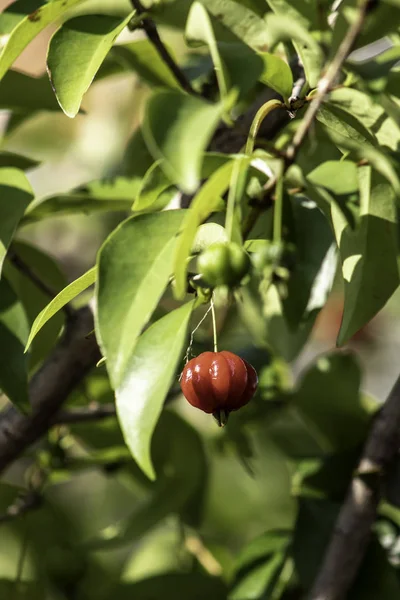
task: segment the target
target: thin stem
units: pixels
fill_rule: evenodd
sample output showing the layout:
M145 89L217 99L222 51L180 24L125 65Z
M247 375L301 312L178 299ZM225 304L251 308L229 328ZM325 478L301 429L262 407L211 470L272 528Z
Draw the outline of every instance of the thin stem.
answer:
M35 284L38 289L39 289L45 294L52 300L56 297L57 293L41 279L23 259L18 255L14 252L12 250L9 254L9 259L12 264L23 274ZM62 307L62 309L65 313L68 318L72 317L75 311L67 304Z
M252 122L249 133L246 143L245 150L245 154L249 156L253 153L256 138L261 125L263 121L267 116L272 111L277 108L284 108L284 104L280 101L276 99L272 99L267 102L259 108Z
M154 46L163 61L167 66L184 91L192 95L199 95L192 86L184 73L177 64L162 41L157 30L157 28L153 20L149 17L145 16L147 13L140 0L130 0L133 7L137 12L138 17L143 16L141 24L149 40Z
M225 228L228 240L232 241L233 234L234 220L236 208L238 207L244 191L244 186L246 178L248 159L239 158L239 159L235 161L232 172L231 180L229 189L225 222ZM247 163L243 163L245 159Z
M212 317L213 329L214 350L214 352L218 352L217 340L217 336L216 319L214 303L212 298L211 297L210 304Z
M275 192L276 190L275 198L273 220L273 242L276 244L280 244L282 241L282 228L283 206L283 188L284 170L284 166L281 162L277 179L276 185Z

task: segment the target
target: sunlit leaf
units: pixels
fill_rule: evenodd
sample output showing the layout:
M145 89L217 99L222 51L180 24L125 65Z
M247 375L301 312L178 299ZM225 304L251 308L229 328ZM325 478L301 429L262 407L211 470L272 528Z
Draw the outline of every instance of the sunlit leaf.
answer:
M103 354L107 360L107 366L114 389L119 386L141 330L145 326L165 289L172 271L173 259L177 233L184 217L185 211L172 210L159 213L138 215L123 222L108 238L100 251L98 261L98 278L96 284L97 303L96 332Z
M47 65L50 79L58 101L65 114L71 118L75 117L79 110L83 96L90 86L97 72L117 37L128 23L132 15L128 16L124 19L102 15L89 15L72 19L63 24L52 37L48 48Z
M32 2L29 0L19 0L10 6L4 15L0 15L0 29L2 26L1 21L3 21L3 28L9 29L10 22L15 26L8 36L7 40L0 53L0 79L2 79L6 72L29 43L46 27L58 19L71 8L76 5L83 2L85 0L54 0L45 4L42 4L31 13Z
M323 55L318 44L309 31L311 24L297 8L297 4L292 3L285 0L266 0L275 14L267 14L265 18L266 20L270 46L275 46L278 42L290 39L295 47L303 63L306 77L308 83L311 88L316 87L323 64Z
M139 339L133 353L129 358L121 383L116 390L116 403L118 416L125 440L135 460L150 479L155 479L155 474L150 455L151 439L166 396L173 380L178 363L181 357L187 334L188 325L193 307L193 301L171 312L151 325L142 335Z
M371 168L366 166L359 169L360 185L360 221L355 231L349 228L342 215L333 205L332 210L332 220L342 262L342 270L345 288L345 301L343 318L337 342L339 346L345 343L383 307L399 285L399 276L396 258L397 248L397 236L396 213L393 192L389 184L378 174L371 175Z
M96 276L96 267L94 267L74 281L61 291L37 316L32 326L26 346L25 351L29 348L33 340L45 324L50 319L67 304L83 291L95 282Z
M209 103L196 97L186 95L177 91L162 91L155 92L147 103L143 126L143 135L147 145L155 160L164 159L162 164L167 176L185 192L190 193L195 191L199 183L203 154L219 122L222 112L221 105Z

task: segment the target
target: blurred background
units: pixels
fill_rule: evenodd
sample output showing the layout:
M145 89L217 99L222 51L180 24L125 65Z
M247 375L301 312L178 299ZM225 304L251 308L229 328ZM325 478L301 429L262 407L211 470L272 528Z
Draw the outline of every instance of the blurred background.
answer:
M209 417L189 407L180 397L175 397L160 427L160 462L165 451L162 440L162 428L181 430L180 441L188 437L187 446L169 447L170 458L177 452L185 455L181 473L151 487L128 458L115 419L104 420L95 427L88 425L55 428L42 447L43 463L51 461L51 475L46 489L44 506L15 522L1 524L0 579L11 581L18 577L25 582L46 580L46 593L38 583L37 598L62 599L109 598L117 582L137 582L147 577L173 571L187 573L195 569L230 582L235 563L244 545L269 529L287 530L293 526L297 509L292 493L294 465L262 425L250 426L243 438L232 429L232 438L224 436ZM61 112L1 113L2 149L23 155L41 163L26 173L38 198L57 195L96 180L123 175L125 162L136 158L129 154L129 140L140 122L148 90L132 72L110 76L94 84L84 98L84 112L72 120ZM126 213L99 214L46 218L39 223L26 224L19 233L19 239L33 244L53 257L60 266L68 282L75 279L94 264L97 251L107 235ZM397 359L400 348L400 295L398 291L384 310L348 344L362 366L361 386L364 392L383 401L399 371ZM342 311L342 288L337 282L328 302L318 318L310 341L287 372L282 366L284 387L292 384L318 355L334 349ZM175 508L181 506L179 476L189 477L194 461L197 469L207 471L195 494L203 497L203 520L196 518L196 509L185 519ZM45 73L45 58L48 41L54 30L50 26L25 50L14 67L38 78ZM42 473L27 457L10 471L0 493L0 506L3 513L14 498L15 485L19 485L29 470L29 477L41 477ZM104 375L100 368L84 388L77 391L73 401L78 405L90 403L92 394L103 402L114 401ZM231 330L231 347L249 347L247 330L239 327ZM184 52L181 35L165 28L161 33L181 57ZM130 6L128 1L114 0L111 13L124 15ZM192 457L197 431L202 437L205 450ZM94 12L101 6L110 8L111 2L90 2ZM120 42L141 37L141 32L121 36ZM205 324L202 336L208 336L211 330ZM119 536L124 530L127 538L119 544ZM24 598L35 598L30 587ZM11 3L0 0L0 9ZM128 596L145 600L145 595ZM225 596L222 589L214 598Z

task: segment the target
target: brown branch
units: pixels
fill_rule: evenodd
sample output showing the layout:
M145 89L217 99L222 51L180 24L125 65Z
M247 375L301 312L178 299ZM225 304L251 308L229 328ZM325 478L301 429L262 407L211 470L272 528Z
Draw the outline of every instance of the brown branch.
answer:
M365 553L371 533L371 528L375 520L377 508L380 497L378 486L370 484L378 477L385 475L392 461L397 454L400 443L400 376L394 386L388 398L374 421L362 455L356 475L353 479L348 493L337 520L332 537L321 568L311 593L310 600L343 600L346 596L354 580Z
M57 294L51 287L47 285L23 259L17 254L12 250L9 253L8 257L11 263L24 275L33 282L36 287L49 297L50 300L54 299ZM62 307L63 310L68 318L71 318L74 312L74 310L67 304Z
M115 416L116 414L116 405L111 403L102 405L94 404L93 406L83 407L79 407L67 410L59 411L52 420L52 424L70 424L88 422L96 421Z
M6 468L32 443L44 435L51 425L54 416L72 391L96 364L100 357L100 352L94 335L87 335L94 327L92 314L89 308L85 307L76 312L68 321L64 335L52 353L33 377L30 383L30 389L31 413L27 415L21 414L16 408L11 407L0 416L0 473Z
M199 95L192 86L184 73L177 64L160 38L157 28L153 20L149 16L144 16L141 21L141 25L146 33L149 40L154 46L163 61L167 66L184 91L192 95ZM131 0L131 3L136 12L139 17L147 13L140 0Z

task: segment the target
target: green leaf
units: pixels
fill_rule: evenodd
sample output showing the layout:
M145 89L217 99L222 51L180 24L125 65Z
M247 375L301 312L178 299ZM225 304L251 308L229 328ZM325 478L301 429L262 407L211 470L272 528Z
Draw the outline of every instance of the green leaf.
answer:
M163 208L177 191L175 186L173 186L170 180L166 175L162 163L162 159L153 163L147 171L140 184L132 209L133 211L142 212L152 212ZM214 171L224 164L230 159L230 155L219 153L204 153L200 179L208 179Z
M193 2L188 17L185 35L188 41L206 44L209 48L213 63L222 100L226 98L230 87L229 76L227 72L226 67L220 55L210 16L205 7L199 2Z
M152 440L152 459L157 475L157 481L151 482L139 471L145 481L143 482L149 493L130 515L117 521L113 518L112 536L108 526L94 539L89 541L88 546L94 549L108 549L118 548L140 538L172 513L179 514L182 520L192 526L197 525L203 511L203 505L207 484L207 462L201 438L197 431L175 413L164 410L156 426ZM129 470L138 481L137 468L135 462Z
M34 77L10 69L4 76L0 82L0 108L18 111L59 111L59 106L56 100L47 75L40 77Z
M356 39L353 49L360 48L379 40L393 32L397 32L400 22L400 10L395 5L396 0L392 0L393 6L390 6L384 2L380 2L369 11L364 21L362 29ZM350 27L358 17L359 11L358 0L344 0L341 6L336 19L330 46L330 60L334 57L340 44Z
M29 409L28 389L27 384L28 380L27 373L27 358L23 353L23 347L26 342L29 329L27 318L23 307L8 282L3 278L0 282L0 343L2 350L0 357L0 389L6 394L10 401L25 413Z
M10 20L11 16L16 12L18 15L16 21L18 22L9 35L6 42L1 51L0 56L0 80L29 43L46 27L58 19L71 8L76 5L83 2L85 0L54 0L38 7L34 12L28 14L21 19L21 14L26 6L28 12L32 4L29 0L21 0L10 7L7 19Z
M318 44L309 31L311 24L308 19L304 17L294 4L290 3L285 0L266 0L275 14L267 14L265 18L269 37L270 48L274 47L279 41L291 40L303 63L306 77L309 86L313 88L317 86L324 60L322 52Z
M93 212L110 212L129 211L137 188L137 178L117 177L110 179L105 179L91 182L74 190L69 193L35 199L28 207L23 218L23 223L25 223L51 217L78 213L89 214Z
M115 40L128 23L134 13L132 13L123 19L101 15L87 15L74 18L63 24L52 37L48 48L47 64L50 80L58 101L65 114L71 118L75 117L79 110L84 95L89 88L99 68L113 45Z
M140 332L149 319L165 289L172 271L174 250L176 243L175 237L185 215L185 211L172 210L159 213L138 215L123 222L108 238L101 249L98 259L98 278L96 284L97 303L96 332L103 354L107 360L107 366L114 389L118 388Z
M360 160L367 160L373 168L390 182L397 196L400 196L400 182L397 174L389 157L380 149L371 145L362 134L358 133L355 128L350 127L342 122L342 127L337 120L338 127L334 126L335 121L329 117L330 123L326 130L329 136L340 148L351 151L352 156Z
M139 212L144 212L158 210L164 207L168 201L164 193L172 187L170 180L166 176L162 167L163 160L161 159L152 164L152 165L146 173L140 185L137 196L132 206L132 211ZM175 188L172 189L176 192Z
M223 195L229 186L231 176L234 164L233 159L221 167L206 181L193 200L190 208L183 222L176 250L174 262L175 288L175 294L178 299L183 298L186 292L187 282L187 263L198 226L220 205L220 196Z
M215 33L218 41L232 41L232 33L238 38L253 48L262 50L268 44L268 37L265 27L265 23L262 17L265 12L265 2L262 3L262 7L257 11L253 10L253 7L245 6L243 2L238 2L235 0L202 0L202 3L213 17L215 17ZM189 12L193 3L192 0L182 0L177 4L176 2L170 3L160 3L153 6L154 15L157 21L174 27L185 28Z
M359 75L367 84L368 89L375 93L384 92L388 84L388 78L392 69L398 62L400 58L400 46L394 46L372 58L361 62L352 60L348 60L346 64L347 68Z
M293 266L289 270L289 277L282 300L283 311L291 329L296 330L311 310L322 308L326 299L326 290L325 286L330 287L329 282L332 284L337 263L332 258L334 239L328 222L317 206L305 198L296 196L291 198L291 211L293 222L287 225L288 233L287 242L294 244ZM320 293L318 286L320 279L324 280L324 291Z
M363 144L373 145L376 144L375 136L364 126L362 122L358 120L356 116L340 107L335 105L324 104L320 109L317 115L317 120L330 130L332 130L339 135L349 138Z
M290 68L287 63L277 56L266 52L259 53L259 56L263 59L264 67L263 72L259 79L260 81L274 90L282 96L285 102L288 100L292 93L293 85L293 76Z
M33 340L45 324L50 319L67 304L83 291L92 285L96 279L96 267L94 267L74 281L61 291L37 316L31 328L28 340L26 343L25 353L30 346Z
M201 2L193 2L188 17L185 35L189 43L193 45L204 44L208 46L214 67L222 100L227 100L229 91L235 88L240 93L241 97L245 97L247 93L256 83L263 71L263 62L255 51L246 44L232 32L230 41L217 41L215 31L218 27L218 20L213 17Z
M346 159L341 161L327 161L321 164L307 175L307 179L317 186L321 186L334 193L339 195L346 194L350 194L358 191L358 177L356 164Z
M39 277L48 287L56 293L66 287L66 280L55 260L38 248L27 243L14 241L13 249L33 273ZM33 281L6 259L4 266L4 273L14 289L23 305L30 325L31 326L39 312L45 308L49 301L49 296L39 288ZM29 358L31 370L48 355L56 340L64 323L64 315L58 312L43 328L34 339Z
M12 239L19 222L23 215L26 208L32 199L33 193L29 183L23 172L14 168L0 168L0 274L8 247Z
M360 395L360 369L353 355L349 353L336 354L332 353L319 358L316 363L304 374L298 390L292 394L291 404L298 410L305 424L315 436L324 453L331 453L348 449L356 446L364 440L372 415L371 406L367 403L367 399Z
M158 419L161 413L164 402L174 377L187 336L188 323L193 309L193 301L173 311L154 323L141 335L129 360L120 385L116 388L116 402L118 418L127 444L135 460L148 477L153 480L156 476L150 456L151 439Z
M330 92L329 102L329 106L336 106L345 110L350 113L363 123L366 128L374 134L380 146L386 147L396 152L397 150L400 138L400 129L392 119L386 115L384 110L380 103L376 103L371 96L353 88L340 88ZM389 93L394 93L391 89Z
M199 183L203 154L219 122L222 112L221 106L208 103L201 99L183 94L177 91L166 91L162 90L155 93L147 103L143 126L143 135L149 149L155 160L165 159L162 164L167 176L186 193L194 193Z
M13 167L25 171L37 167L40 163L34 159L21 155L10 152L4 151L0 151L0 167Z
M266 597L270 597L277 579L285 561L287 549L290 542L290 532L272 530L258 537L247 545L236 560L235 577L233 583L233 587L229 595L229 600L248 600Z
M283 313L282 303L276 286L272 284L261 299L259 289L253 284L241 288L240 295L236 298L240 317L248 330L253 343L256 347L271 350L279 356L283 357L288 362L294 360L305 344L312 330L318 311L314 310L308 314L295 332L291 330Z
M383 307L399 285L399 276L397 264L397 231L395 203L392 188L377 174L371 175L371 167L366 166L359 168L360 186L360 221L355 231L350 229L342 214L336 207L332 205L332 221L340 252L345 290L345 300L343 318L337 342L339 346L343 345Z
M144 82L153 87L167 87L173 89L180 89L178 83L152 43L146 39L140 40L127 44L115 46L112 51L113 55L119 57L127 67L134 70ZM168 50L173 57L173 50L167 46Z

